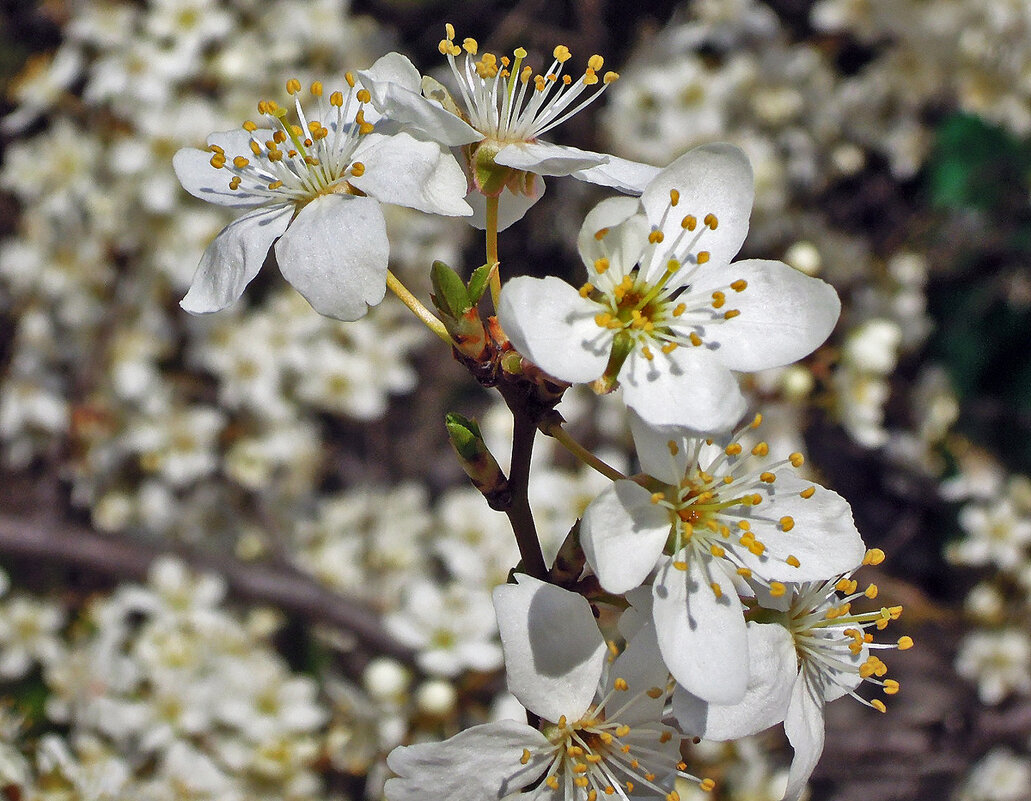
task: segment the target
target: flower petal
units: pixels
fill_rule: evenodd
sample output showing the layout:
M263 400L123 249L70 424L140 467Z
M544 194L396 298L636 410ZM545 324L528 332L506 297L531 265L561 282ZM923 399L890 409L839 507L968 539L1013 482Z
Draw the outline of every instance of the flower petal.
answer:
M593 320L599 308L566 282L556 277L536 278L521 276L510 280L503 286L498 309L498 319L516 350L555 378L572 383L584 383L599 377L603 372L611 350L612 332L601 328Z
M650 618L629 638L626 648L616 659L609 675L615 678L622 678L628 686L627 696L639 695L619 716L619 720L628 725L655 723L663 718L663 712L667 699L666 690L669 674L659 651L656 630ZM610 714L616 710L620 702L618 697L607 710ZM663 691L659 693L646 694L657 689Z
M783 801L798 801L805 789L806 785L822 754L825 738L824 704L811 687L803 671L794 685L784 724L785 733L794 750L794 755L789 771L787 786Z
M648 424L656 426L681 426L699 433L713 433L732 428L741 418L747 406L733 375L714 354L701 347L680 347L668 354L654 353L654 360L648 360L637 350L631 353L619 375L626 403Z
M391 120L404 124L446 146L453 147L481 140L484 136L454 114L446 110L439 104L423 97L421 93L421 75L408 58L398 53L389 53L380 58L367 70L357 72L362 84L370 93L373 106Z
M571 175L577 179L598 185L610 187L629 194L640 195L651 181L660 173L660 168L606 154L609 161L603 164L575 171Z
M797 675L797 658L792 636L784 626L777 624L762 624L750 622L747 628L749 659L749 673L748 686L742 700L736 704L724 705L707 703L680 686L673 694L673 713L684 733L712 740L723 741L755 734L784 720Z
M216 168L211 163L212 151L193 148L182 148L175 153L172 160L175 173L183 188L193 196L205 201L234 208L251 208L269 203L270 193L264 185L252 181L242 182L236 191L228 188L232 175L226 168ZM209 135L207 142L223 148L229 161L236 155L244 155L248 158L253 158L249 145L251 134L243 129ZM271 138L272 131L257 131L254 136L262 136L266 139Z
M639 462L643 472L668 484L677 484L686 474L692 449L688 444L693 441L689 430L678 426L653 426L644 421L639 414L630 409L628 415L629 424Z
M498 225L498 232L502 231L521 219L534 204L541 199L546 189L544 179L538 176L534 182L534 191L531 195L513 193L506 187L499 196ZM466 201L474 212L468 221L475 229L486 230L486 197L474 188L466 195Z
M653 614L663 659L677 682L696 696L711 703L736 704L744 697L748 682L748 642L742 608L733 583L721 568L711 561L696 555L689 557L685 548L662 567L653 585ZM687 560L687 570L681 570L673 566L673 560ZM720 588L720 597L716 595L709 582L715 582Z
M645 248L650 230L647 220L640 212L640 203L636 198L614 197L602 201L587 214L578 236L578 249L590 276L596 275L595 264L597 259L604 257L608 260L616 283L634 268Z
M834 328L840 313L840 302L834 288L820 279L810 277L778 261L746 260L731 264L729 268L703 269L696 272L690 291L704 296L715 290L725 291L727 306L740 311L740 315L700 332L703 339L713 344L715 354L733 371L755 371L789 364L809 354L823 343ZM747 287L741 292L730 292L728 285L739 280L747 281Z
M500 799L525 787L541 775L547 767L549 755L545 750L550 745L542 733L524 724L509 719L493 723L474 726L442 742L396 747L387 757L387 766L398 776L387 780L383 791L387 801L482 801L486 799ZM525 764L521 764L524 749L539 752Z
M320 314L351 322L365 315L369 306L378 304L385 296L388 249L385 223L378 201L368 198L334 194L320 197L305 206L276 245L275 252L280 269L285 277Z
M539 175L556 176L565 176L579 170L604 164L608 159L605 155L582 150L578 148L539 141L533 142L520 142L507 145L500 149L494 159L497 164L510 167Z
M364 174L348 179L352 185L379 201L446 216L467 216L472 214L472 209L464 200L467 190L467 181L464 173L450 151L435 142L422 141L402 132L386 137L374 133L364 136L354 154L354 159L361 161L366 167Z
M649 221L654 225L661 226L666 242L685 262L686 245L692 243L689 252L709 251L709 266L728 264L741 247L747 234L754 195L753 173L747 157L740 148L726 143L713 143L694 148L663 169L643 192L642 199ZM683 240L681 246L673 247L678 237L684 233L681 223L686 215L693 215L697 221L696 235ZM718 227L713 231L705 227L703 220L710 213L717 217ZM670 211L670 191L676 189L679 193L679 204Z
M254 210L238 218L221 231L206 250L192 280L190 288L180 304L183 309L194 314L210 313L224 309L239 299L247 285L259 271L274 240L287 230L293 211L293 205L281 204Z
M667 510L651 502L651 492L633 481L620 480L604 490L589 504L583 515L581 529L581 542L587 559L604 589L612 593L624 593L642 584L655 566L670 532L669 514Z
M506 584L495 588L493 596L504 653L509 690L525 707L545 720L556 722L564 715L572 723L580 718L595 697L607 650L587 600L582 596L522 574L517 574L518 584Z
M767 547L761 557L743 549L740 554L743 564L767 580L792 581L826 580L854 569L861 563L866 551L865 545L854 523L849 503L835 492L802 479L790 469L775 470L776 481L761 487L763 503L747 508L740 516L748 520L756 539ZM785 562L788 556L796 557L800 565L795 567ZM814 488L812 496L804 499L799 493ZM784 518L790 518L790 526L785 531Z

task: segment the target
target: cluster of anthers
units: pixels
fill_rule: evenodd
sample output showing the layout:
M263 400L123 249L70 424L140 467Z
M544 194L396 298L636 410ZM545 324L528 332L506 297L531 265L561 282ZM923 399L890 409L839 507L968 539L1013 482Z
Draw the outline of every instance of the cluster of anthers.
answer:
M628 344L639 346L644 357L650 361L655 357L649 345L653 344L667 355L681 345L702 346L704 327L740 316L740 310L726 307L729 296L746 291L747 280L737 279L708 294L691 293L690 283L699 267L709 262L711 252L698 248L706 232L716 230L720 222L714 213L704 214L701 219L691 213L681 217L679 235L671 242L666 242L663 230L666 220L680 201L678 190L671 190L670 201L659 224L654 226L648 236L648 246L635 267L612 270L611 254L600 256L593 261L594 277L580 287L580 296L594 301L603 308L593 318L599 327L612 330L629 339ZM609 228L602 228L593 235L604 253Z
M857 694L855 678L857 670L860 681L877 685L885 695L892 696L900 690L899 681L885 678L888 666L872 650L890 649L907 650L913 646L913 639L907 635L899 637L896 642L875 642L871 628L881 631L902 615L902 606L883 607L865 612L852 612L852 603L860 598L875 599L878 593L877 585L871 583L862 591L858 591L858 584L849 573L842 577L824 582L807 582L799 585L792 598L786 616L786 624L793 637L801 666L810 680L827 694L827 688L834 685L866 706L885 712L887 707L881 699L868 700ZM885 559L883 551L877 548L868 550L862 565L878 565ZM866 659L856 662L865 653Z
M293 200L300 206L320 195L336 192L358 195L364 194L346 180L350 177L360 177L366 169L361 162L351 160L360 138L373 131L373 125L365 120L364 106L371 99L366 89L354 91L355 79L351 73L347 73L348 92L333 91L326 105L322 83L315 81L309 89L317 104L319 119L308 120L300 102L301 83L296 79L287 81L286 90L293 98L297 123L288 121L288 110L272 100L261 100L256 109L272 125L263 128L251 120L241 126L250 135L248 143L251 155L229 155L217 144L210 145L212 166L233 174L228 184L231 190L259 197Z
M576 722L570 722L563 716L556 722L542 722L541 730L550 743L550 761L542 783L554 790L563 789L566 798L578 797L577 789L587 801L597 801L600 795L624 798L633 792L649 791L668 801L680 801L680 794L670 785L678 776L698 785L701 790L709 792L717 786L712 778L701 779L689 773L680 755L681 742L686 738L646 714L633 714L637 706L662 707L672 687L649 687L632 691L626 679L617 677L609 682L602 679L608 690ZM524 748L520 762L525 766L536 755ZM609 665L619 653L616 645L609 641ZM638 718L642 721L639 725L631 722Z
M546 72L535 75L531 67L522 63L528 52L520 47L514 50L514 61L507 56L498 57L488 51L479 56L479 45L473 37L464 39L461 46L454 43L455 29L449 22L446 26L446 37L439 42L438 50L447 57L467 110L470 124L489 139L499 143L524 142L533 140L577 113L600 96L605 87L619 78L618 74L610 71L599 77L604 63L603 57L596 54L591 56L584 74L576 81L568 74L563 74L564 65L572 56L567 46L557 45L553 52L554 61ZM599 89L575 106L571 106L587 88L598 85ZM461 68L455 59L464 52L467 56Z
M688 466L679 484L653 492L651 502L669 510L672 530L664 552L674 556L687 546L705 556L728 560L740 576L764 583L774 597L784 596L787 585L778 581L767 582L744 565L739 550L761 558L767 551L767 546L752 529L754 514L751 510L763 503L764 495L777 480L776 469L790 465L798 469L804 462L803 454L797 452L780 461L755 467L743 456L744 448L739 440L745 432L761 426L762 414L756 414L752 421L737 432L719 456L704 469L698 464L702 448L714 444L712 439L691 439L693 450L686 456ZM796 526L793 516L783 515L774 521L780 531L790 531ZM769 453L769 444L761 440L749 450L751 456L765 458ZM798 492L801 498L807 500L813 497L817 489L814 484ZM797 556L788 553L783 560L794 568L801 564ZM671 439L668 443L671 457L678 457L680 446ZM681 570L688 570L687 561L675 560L672 567ZM713 580L710 585L718 598L722 593L719 583ZM744 515L734 515L735 508L743 511Z

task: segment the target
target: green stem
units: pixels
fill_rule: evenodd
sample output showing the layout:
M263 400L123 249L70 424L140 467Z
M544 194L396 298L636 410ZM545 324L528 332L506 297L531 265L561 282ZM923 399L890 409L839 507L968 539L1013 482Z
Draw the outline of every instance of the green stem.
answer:
M452 339L443 323L416 298L389 269L387 275L387 286L415 315L423 323L435 334L450 346L453 345Z
M490 280L490 287L493 304L496 312L498 306L501 287L500 271L492 268L498 263L498 218L499 196L487 196L486 201L486 255L487 263L492 269Z
M542 429L544 433L554 438L582 462L613 481L625 479L626 476L600 459L575 440L559 423L553 423Z
M526 414L512 409L514 417L514 431L509 484L511 492L511 505L505 510L512 526L520 553L524 571L529 575L542 581L548 581L548 570L543 555L528 499L528 485L533 443L537 429L534 421Z

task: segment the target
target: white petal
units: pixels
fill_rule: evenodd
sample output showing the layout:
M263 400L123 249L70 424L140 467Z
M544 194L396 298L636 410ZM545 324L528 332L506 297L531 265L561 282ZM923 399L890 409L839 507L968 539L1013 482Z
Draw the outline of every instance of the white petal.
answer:
M743 699L735 705L708 704L682 687L678 687L673 696L673 713L684 733L712 740L723 741L755 734L784 720L797 675L797 658L792 636L785 627L778 624L762 624L750 622L748 626L749 673L748 686Z
M545 720L556 722L564 715L571 722L578 720L595 697L607 650L587 600L582 596L522 574L517 574L518 584L506 584L495 588L493 596L504 653L509 690L525 707Z
M467 181L463 171L449 150L436 143L419 140L406 133L384 136L373 133L364 136L355 152L354 159L362 162L366 169L362 176L350 178L350 183L370 196L380 201L446 216L467 216L472 214L472 209L464 200L467 190Z
M598 378L603 372L611 350L612 334L610 330L601 328L593 321L599 310L598 306L580 295L576 289L557 277L536 278L521 276L504 283L500 297L498 319L516 350L525 356L547 373L563 381L582 383Z
M206 250L195 273L189 290L180 304L186 311L197 314L219 311L235 302L260 269L274 240L287 230L293 211L293 205L278 205L252 211L234 221L219 233Z
M667 699L666 690L669 675L659 650L654 623L650 619L640 626L629 640L626 648L613 663L609 676L625 679L628 685L627 696L642 694L618 718L621 722L630 725L653 723L662 719L664 707ZM607 708L609 714L613 713L621 703L621 696L617 695ZM662 694L652 699L646 692L655 688L662 690Z
M661 168L609 155L608 161L603 164L573 172L572 176L581 180L595 184L614 188L627 194L640 195L651 181L659 174Z
M822 754L825 738L824 705L821 699L817 698L803 671L795 683L784 725L785 732L794 750L794 757L790 766L787 787L783 801L798 801L805 789L806 785Z
M537 177L534 183L534 193L530 195L512 193L508 188L503 190L499 197L498 224L498 232L502 231L521 219L532 206L539 201L545 192L546 188L543 178ZM474 228L482 230L486 229L486 199L484 195L474 188L466 195L466 201L474 212L468 221Z
M320 314L349 322L364 316L370 306L378 304L384 297L388 256L388 244L382 211L375 199L333 194L320 197L305 206L275 247L278 264L284 276Z
M850 505L837 493L802 479L792 470L785 468L775 472L777 480L760 488L764 499L758 506L748 507L741 516L748 520L757 540L767 547L761 558L745 550L741 555L745 566L751 568L757 575L769 580L792 581L826 580L855 568L862 562L866 548L853 520ZM794 525L786 532L780 522L783 517L791 517ZM787 564L784 560L793 554L799 561L798 568ZM815 493L809 498L801 497L800 492L815 486Z
M642 584L655 566L670 533L669 513L666 509L651 502L651 492L633 481L620 480L604 490L589 504L583 515L581 529L581 542L587 559L604 589L612 593L624 593Z
M668 484L677 484L685 475L688 468L688 459L692 452L689 441L693 440L689 430L676 426L653 426L644 421L637 413L630 409L628 415L631 432L640 464L643 472ZM674 442L676 454L670 448L670 442Z
M578 236L578 248L590 277L595 275L594 265L597 258L606 257L616 277L615 283L633 269L647 245L650 228L644 215L639 213L641 209L639 201L633 198L613 197L602 201L587 214ZM605 233L600 240L597 235L604 229Z
M742 608L733 583L718 565L699 557L687 558L685 549L673 558L688 561L688 570L675 569L671 561L662 567L653 585L653 615L663 658L674 678L690 692L708 702L728 705L740 702L744 696L748 682L748 642ZM709 582L714 581L721 587L721 596L717 598ZM707 573L702 564L707 561L711 566Z
M691 252L708 251L710 255L710 266L728 264L740 248L747 234L754 195L754 184L751 166L743 151L729 143L714 143L698 147L681 156L660 172L643 193L642 199L649 221L656 226L666 217L662 227L666 243L671 245L683 232L681 222L686 215L696 216L701 234ZM710 212L717 217L718 225L716 230L705 229L702 222ZM670 193L675 188L680 196L678 205L669 211ZM683 246L675 250L682 257Z
M421 93L421 78L418 71L406 57L398 53L389 53L376 61L370 69L358 73L361 83L370 93L373 106L390 119L405 124L448 147L458 146L483 139L483 134L474 129L462 120L436 103L423 97Z
M690 291L704 296L715 290L725 290L728 307L739 310L741 314L702 333L703 339L714 344L715 354L731 369L739 371L755 371L789 364L809 354L823 343L834 328L840 312L840 302L834 288L820 279L807 276L779 261L747 260L714 269L703 268L696 273ZM747 286L740 294L727 289L728 284L740 279L747 281Z
M608 157L602 154L585 151L577 148L540 141L514 143L501 148L495 156L495 163L540 175L564 176L583 169L604 164Z
M655 426L681 426L699 433L714 433L732 428L743 416L746 404L734 376L715 355L701 347L681 347L666 355L653 348L654 360L648 360L636 350L628 358L619 375L626 403L648 423Z
M205 201L234 208L252 208L269 202L269 193L264 186L260 192L250 191L250 183L242 183L237 190L230 190L229 184L233 175L225 168L215 168L210 161L213 155L211 151L184 147L175 153L172 160L175 173L183 188L193 196ZM253 158L249 145L250 133L240 130L210 135L207 142L222 146L229 161L236 155L244 155L248 158ZM271 138L271 131L255 133L260 136L265 133L265 139Z
M387 801L483 801L487 799L500 799L509 794L517 792L540 776L547 767L547 760L538 755L522 766L523 749L546 749L550 743L540 732L516 721L504 720L472 727L443 742L396 747L387 757L387 766L398 776L387 780L384 791Z

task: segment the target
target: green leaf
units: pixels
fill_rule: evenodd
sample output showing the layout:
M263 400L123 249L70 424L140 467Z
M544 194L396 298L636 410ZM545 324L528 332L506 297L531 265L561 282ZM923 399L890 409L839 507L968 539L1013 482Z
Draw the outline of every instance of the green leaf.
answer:
M458 318L473 306L462 278L455 271L442 261L434 261L431 270L431 280L433 288L433 302L442 313L452 318Z
M470 278L468 285L468 296L473 304L477 304L487 288L491 272L491 265L484 264L474 270Z

